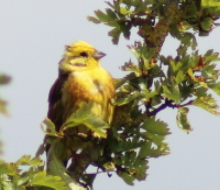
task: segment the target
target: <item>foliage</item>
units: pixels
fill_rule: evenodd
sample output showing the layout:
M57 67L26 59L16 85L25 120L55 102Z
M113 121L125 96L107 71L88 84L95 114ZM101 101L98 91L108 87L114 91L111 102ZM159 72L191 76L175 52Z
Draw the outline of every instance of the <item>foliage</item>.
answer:
M19 190L34 189L38 190L43 189L45 189L45 187L49 187L58 190L67 190L65 183L61 180L61 178L57 176L48 175L47 176L45 171L43 171L43 167L44 163L38 158L32 158L29 156L24 156L21 158L13 163L7 163L2 160L0 160L0 174L1 178L0 183L0 189L3 190L12 190L14 189Z
M112 2L105 2L110 6L103 11L99 10L95 11L95 17L89 15L88 20L98 24L102 23L112 28L108 33L114 44L118 44L121 34L128 40L134 26L138 29L138 35L142 37L143 41L136 42L132 45L128 46L131 51L136 57L136 62L128 61L120 68L131 73L124 78L117 80L117 96L113 101L116 107L115 120L108 137L111 162L119 176L128 184L133 184L134 180L144 180L146 176L147 165L149 158L161 156L169 153L169 147L164 141L166 135L170 134L167 124L164 122L156 119L159 112L168 107L177 109L177 126L187 132L191 132L192 128L187 118L189 110L189 106L198 106L215 115L219 115L217 101L212 97L213 92L219 94L220 85L219 80L220 71L216 68L216 64L220 59L219 54L210 49L204 54L200 54L197 48L196 33L199 36L208 36L211 31L220 24L217 22L220 16L220 3L216 0L165 0L154 1L130 0L115 0ZM172 56L164 57L160 52L162 46L168 34L180 41L176 56Z
M1 159L0 160L0 190L41 190L52 189L50 188L57 190L66 190L68 189L65 182L64 182L60 176L49 175L44 171L44 162L37 157L31 158L31 156L24 155L24 156L17 160L16 162L12 163L8 163ZM0 100L0 113L5 114L7 114L7 105L5 101L1 99ZM0 77L0 85L4 85L9 83L10 79L11 78L6 75L1 74ZM0 155L2 151L3 150L1 150ZM1 142L0 145L1 147Z

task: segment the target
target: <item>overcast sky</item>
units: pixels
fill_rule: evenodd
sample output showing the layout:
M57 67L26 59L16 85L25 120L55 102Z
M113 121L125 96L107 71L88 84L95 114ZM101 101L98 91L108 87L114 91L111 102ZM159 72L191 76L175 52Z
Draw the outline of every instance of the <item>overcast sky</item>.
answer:
M82 40L86 41L107 54L102 60L102 65L111 73L113 77L123 77L125 74L118 67L133 57L125 45L131 44L136 39L141 39L134 34L131 41L127 41L121 38L118 46L112 45L111 40L107 34L109 27L102 25L96 25L86 20L87 15L93 15L93 11L99 9L103 10L107 5L101 0L7 0L2 0L0 8L0 72L8 74L12 77L12 82L8 86L0 88L1 97L4 97L9 103L9 117L0 116L0 136L4 143L4 153L3 158L8 161L15 161L24 154L34 155L38 147L42 141L44 135L40 128L40 124L47 114L47 99L49 90L57 76L57 67L64 50L64 46L78 40ZM114 189L127 190L138 190L142 189L159 190L220 190L220 118L213 115L201 109L191 106L190 109L189 119L191 124L194 129L189 135L177 128L175 119L177 110L168 109L159 114L158 118L161 118L169 124L172 134L166 139L171 148L171 154L157 159L150 160L147 180L143 182L136 182L134 186L128 186L115 174L110 178L105 174L100 175L95 181L94 190L110 190ZM198 37L199 52L204 52L209 49L214 49L220 53L220 28L216 28L208 37ZM162 51L164 55L175 55L175 51L178 45L177 41L171 38L167 38ZM219 102L220 104L220 98L216 96Z

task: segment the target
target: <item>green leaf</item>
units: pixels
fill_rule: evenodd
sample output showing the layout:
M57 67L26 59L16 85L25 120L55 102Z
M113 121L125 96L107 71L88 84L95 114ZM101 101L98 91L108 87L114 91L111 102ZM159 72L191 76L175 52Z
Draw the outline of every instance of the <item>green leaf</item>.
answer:
M100 21L96 18L92 16L88 16L87 19L87 20L97 24L101 23L101 21Z
M187 3L188 8L187 6L188 10L187 11L187 14L186 14L189 19L196 19L197 17L196 13L197 15L197 9L194 1L189 1L191 2Z
M157 145L157 148L162 149L164 149L163 152L166 148L165 143L163 142L165 138L165 135L158 135L147 131L145 134L145 138L148 139L149 139L155 144L153 145Z
M105 22L110 21L113 19L107 15L100 10L96 10L98 11L95 11L95 13L99 20Z
M51 146L47 156L47 171L49 175L49 178L46 180L44 185L50 187L49 185L53 185L52 182L53 181L59 185L63 190L67 190L66 186L71 187L67 189L69 189L71 190L75 188L77 189L86 190L86 188L84 188L72 178L68 175L65 166L64 168L63 160L61 160L62 155L64 151L64 145L60 139L57 139L57 140L53 142L52 146ZM35 183L33 184L37 183L39 184L40 182L39 182L45 174L43 173L36 177L38 177ZM56 186L51 188L54 188L58 190L60 189ZM45 182L43 181L41 182L43 183ZM49 184L48 183L47 181L49 181ZM50 176L53 175L52 177Z
M104 121L100 117L90 113L91 110L94 103L90 102L87 105L86 102L84 106L83 106L70 116L62 126L61 129L61 133L67 129L70 128L78 126L82 124L86 126L94 132L94 136L97 137L107 138L106 137L106 129L109 128L109 125Z
M152 118L147 118L144 122L142 126L146 131L147 132L142 132L143 137L146 139L146 142L142 145L138 156L142 158L146 156L156 157L170 153L169 152L169 148L165 142L163 142L165 138L166 135L170 134L168 127L167 129L167 124L162 121L154 119L156 118L154 117L150 117Z
M149 132L154 133L152 134L165 135L170 134L169 130L170 129L166 127L169 126L164 122L160 120L156 120L155 117L149 117L151 118L147 118L144 122L143 125L145 129Z
M13 186L16 186L12 183L11 182L7 177L3 176L1 177L0 186L0 190L15 190L15 187Z
M220 82L216 82L218 83L208 83L208 87L210 88L219 95L220 95Z
M99 137L106 138L107 136L106 128L107 129L111 127L99 117L93 114L89 114L87 117L87 119L82 123L85 125L95 133L93 134L95 137Z
M194 49L197 47L197 42L194 34L187 32L185 32L181 38L181 43L182 43L187 46L191 46L193 50Z
M160 144L163 146L157 147L155 148L154 144L152 143L146 142L142 147L141 145L141 150L140 148L139 155L137 155L141 158L157 157L164 155L170 154L169 153L169 148L166 143Z
M112 43L114 44L118 44L119 39L121 32L121 30L117 27L115 27L115 28L108 32L108 35L112 37Z
M29 165L36 166L40 166L44 165L43 161L42 161L38 158L34 157L36 158L31 158L31 156L29 155L25 155L23 156L18 160L16 162L17 165Z
M41 125L41 127L45 134L50 135L48 136L53 136L61 138L63 137L63 134L62 133L58 133L56 130L56 128L54 124L49 118L45 118ZM44 129L44 126L46 126L46 129Z
M201 26L203 30L207 31L211 30L212 25L213 21L211 18L207 17L203 19L201 23Z
M202 0L201 5L204 7L219 7L220 5L220 4L219 0Z
M0 159L0 175L6 174L7 175L12 175L10 176L17 175L19 173L18 166L16 164L12 163L7 163Z
M124 105L139 97L140 95L141 94L137 91L132 92L130 95L129 95L126 97L115 99L112 101L113 104L119 106Z
M116 14L112 9L108 8L106 10L108 16L114 20L117 20L118 19Z
M152 142L150 141L146 141L141 147L139 152L138 157L143 158L148 157L146 156L151 156L152 154Z
M177 85L178 84L185 80L186 79L185 75L184 75L182 70L180 70L177 72L176 79L175 77L176 81Z
M208 89L201 86L202 87L200 87L196 90L194 94L198 97L197 98L203 97L206 96L207 92Z
M199 106L200 107L211 113L219 116L220 114L218 111L218 106L216 101L210 94L206 96L202 96L198 98L195 101L194 99L193 105Z
M133 12L123 7L120 7L120 12L122 15L133 14Z
M26 187L22 186L17 189L18 190L26 190Z
M118 176L119 176L129 185L134 185L133 181L136 179L130 174L126 172L120 171L117 172Z
M122 67L121 65L121 70L126 71L130 71L134 72L135 76L138 77L142 75L142 71L139 66L130 61L128 62L126 62Z
M187 115L189 111L189 108L185 107L180 107L179 109L178 107L177 118L176 116L177 120L177 123L178 127L187 132L191 132L192 130L190 123L188 122Z
M46 175L46 171L41 172L37 173L29 183L29 185L33 185L44 186L48 187L53 188L56 190L68 190L68 188L67 188L65 183L60 179L62 178L58 176Z
M94 103L90 102L88 104L85 102L84 102L81 107L68 118L62 126L61 129L61 131L66 130L68 128L77 126L83 123L84 120L86 119L92 108L93 104Z
M176 104L178 104L180 100L180 93L178 85L171 86L169 87L164 85L162 86L163 88L163 95L169 99L173 100Z
M39 170L36 170L36 167L32 167L27 171L23 171L19 177L19 179L16 179L17 186L26 186L26 185L33 177L33 176L39 172Z

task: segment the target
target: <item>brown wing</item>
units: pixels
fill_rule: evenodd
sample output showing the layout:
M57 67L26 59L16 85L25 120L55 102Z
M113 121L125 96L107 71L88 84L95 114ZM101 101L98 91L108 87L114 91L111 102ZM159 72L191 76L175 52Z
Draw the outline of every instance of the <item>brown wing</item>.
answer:
M60 128L63 123L63 113L62 115L63 109L63 105L61 101L62 99L62 90L63 86L66 81L68 77L68 75L62 75L58 77L58 78L55 82L51 88L50 92L49 93L48 103L49 102L48 118L52 120L56 127L56 129L58 132Z

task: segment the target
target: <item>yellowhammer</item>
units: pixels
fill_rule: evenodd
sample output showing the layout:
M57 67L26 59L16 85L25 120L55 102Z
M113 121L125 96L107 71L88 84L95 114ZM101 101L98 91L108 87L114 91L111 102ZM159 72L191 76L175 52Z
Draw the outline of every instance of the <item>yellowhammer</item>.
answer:
M115 90L112 77L106 70L101 67L99 61L105 54L97 50L93 47L87 43L83 41L79 41L67 46L64 55L59 64L59 75L52 87L49 94L49 105L48 118L52 120L56 127L56 131L59 131L62 125L70 115L74 113L86 103L92 102L91 113L102 118L106 122L109 124L111 123L113 115L113 106L110 102L110 100L114 95ZM84 135L90 131L86 126L80 126L78 127L74 127L74 133L77 137L78 134L84 134Z

